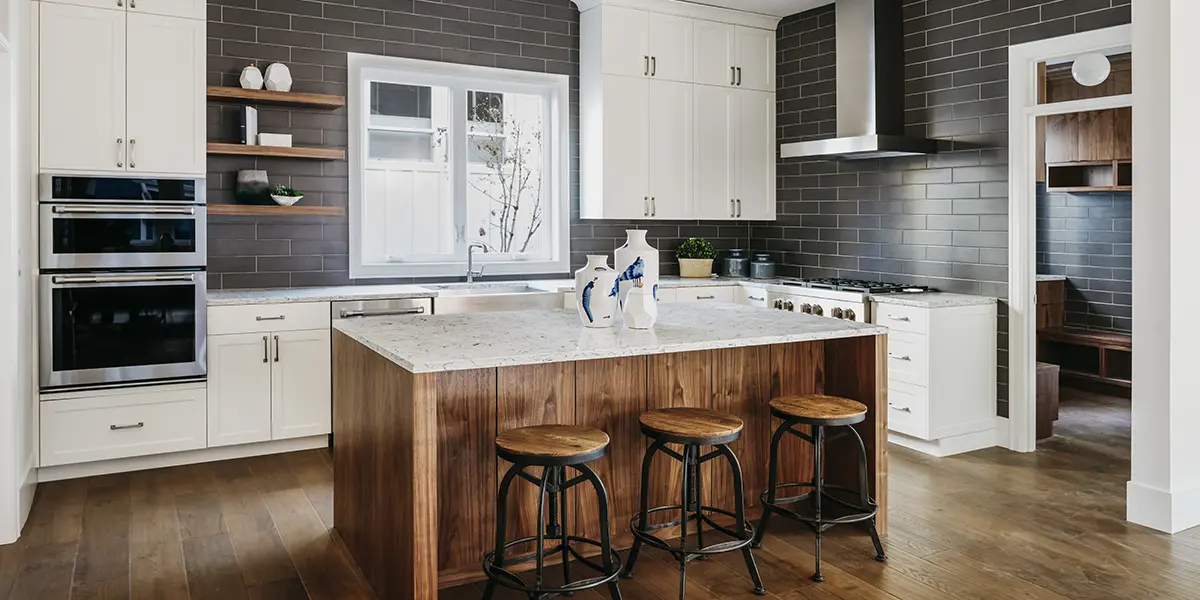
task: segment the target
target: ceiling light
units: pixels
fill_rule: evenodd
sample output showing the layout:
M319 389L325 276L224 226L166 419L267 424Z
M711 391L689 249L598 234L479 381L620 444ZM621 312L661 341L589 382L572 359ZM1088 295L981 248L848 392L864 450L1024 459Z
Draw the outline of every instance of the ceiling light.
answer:
M1072 76L1080 85L1091 87L1103 83L1108 77L1111 71L1111 64L1107 57L1101 54L1086 54L1075 60L1072 66Z

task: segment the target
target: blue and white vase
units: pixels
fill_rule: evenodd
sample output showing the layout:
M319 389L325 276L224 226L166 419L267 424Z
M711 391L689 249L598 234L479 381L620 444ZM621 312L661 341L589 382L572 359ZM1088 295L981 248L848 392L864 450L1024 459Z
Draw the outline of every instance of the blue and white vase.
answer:
M651 289L641 286L635 286L628 291L623 307L623 318L626 326L631 329L643 330L652 328L658 316L658 306Z
M608 259L606 255L588 255L588 263L575 273L575 294L578 313L584 326L592 328L607 328L613 325L617 307L617 272L608 266Z
M619 297L622 307L630 289L636 286L636 281L640 280L642 286L646 288L654 299L658 299L659 269L659 251L648 244L646 238L647 230L626 230L628 238L625 244L615 251L615 263L618 271Z

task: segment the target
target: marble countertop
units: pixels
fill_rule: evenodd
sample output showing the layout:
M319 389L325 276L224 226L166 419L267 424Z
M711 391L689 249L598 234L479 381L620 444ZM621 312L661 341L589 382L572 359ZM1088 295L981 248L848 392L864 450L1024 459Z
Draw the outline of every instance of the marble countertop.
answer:
M936 292L926 293L905 293L872 295L872 299L879 304L906 306L922 308L939 308L993 304L997 302L996 298L985 296Z
M324 302L350 300L399 299L435 297L437 292L415 285L362 285L354 286L272 289L230 290L210 290L207 295L207 306L253 304L268 304L310 302Z
M1067 277L1063 275L1036 274L1036 281L1042 282L1043 281L1066 281Z
M670 353L886 334L886 327L733 304L663 304L657 325L651 330L631 330L618 326L607 329L584 329L575 311L517 311L395 318L385 317L335 321L333 327L412 373L422 373Z

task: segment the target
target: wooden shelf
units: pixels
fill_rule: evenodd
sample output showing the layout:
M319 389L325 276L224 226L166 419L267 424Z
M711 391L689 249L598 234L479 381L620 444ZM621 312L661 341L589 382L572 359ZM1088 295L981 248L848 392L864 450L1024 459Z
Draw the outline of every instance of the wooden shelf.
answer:
M265 90L248 90L237 87L207 86L207 97L209 101L273 105L332 110L343 107L345 103L345 96L291 92L281 92Z
M345 216L347 210L343 207L329 206L308 206L298 205L289 207L274 205L247 205L209 204L206 209L209 215L262 216Z
M345 150L308 147L286 147L221 143L207 143L207 153L211 155L232 155L255 156L325 160L345 160Z
M1096 192L1107 192L1116 191L1116 186L1074 186L1070 187L1057 187L1047 188L1049 192L1053 193L1057 192L1062 193L1073 193Z

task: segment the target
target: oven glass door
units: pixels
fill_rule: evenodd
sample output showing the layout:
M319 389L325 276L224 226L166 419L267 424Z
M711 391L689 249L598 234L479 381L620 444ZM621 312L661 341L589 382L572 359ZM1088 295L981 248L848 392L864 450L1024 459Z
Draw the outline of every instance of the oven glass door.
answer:
M46 387L91 384L104 384L205 375L205 273L136 273L93 275L45 275L41 276L43 309L42 326L42 385Z
M41 264L43 269L132 268L146 267L187 267L204 266L206 257L206 208L202 206L142 206L45 204L40 207L41 235Z
M205 180L199 179L137 178L42 175L40 202L124 203L191 204L205 204Z

